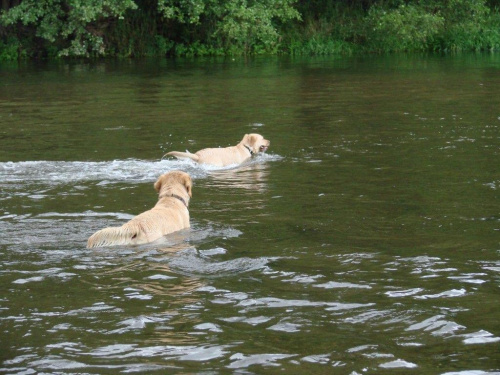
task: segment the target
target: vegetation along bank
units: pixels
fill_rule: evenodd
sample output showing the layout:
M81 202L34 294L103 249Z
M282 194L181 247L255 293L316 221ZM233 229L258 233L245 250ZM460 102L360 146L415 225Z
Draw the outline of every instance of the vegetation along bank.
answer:
M495 0L1 0L0 25L0 60L80 57L208 56L225 56L267 54L308 55L329 55L365 52L434 51L438 52L500 50L500 0Z

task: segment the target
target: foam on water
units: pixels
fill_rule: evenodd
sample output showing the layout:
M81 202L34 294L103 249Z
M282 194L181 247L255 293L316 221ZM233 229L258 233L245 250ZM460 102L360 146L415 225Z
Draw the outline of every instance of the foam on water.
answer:
M231 165L224 168L197 164L188 160L151 160L127 159L96 162L90 161L36 161L0 162L0 185L21 185L35 183L41 183L49 185L65 184L79 182L96 182L103 185L115 183L140 183L154 180L161 174L174 170L183 170L190 174L193 179L202 178L212 171L220 171L234 169L238 165ZM245 166L268 161L274 161L283 159L280 155L261 154L244 164Z
M205 176L207 171L201 168L196 168L190 163L179 161L151 161L132 159L101 162L33 161L0 163L0 184L7 188L36 185L52 187L65 184L94 183L103 186L116 183L134 184L155 181L158 176L169 171L180 169L185 170L195 179ZM43 198L43 194L37 194L38 197ZM37 196L31 195L33 199Z

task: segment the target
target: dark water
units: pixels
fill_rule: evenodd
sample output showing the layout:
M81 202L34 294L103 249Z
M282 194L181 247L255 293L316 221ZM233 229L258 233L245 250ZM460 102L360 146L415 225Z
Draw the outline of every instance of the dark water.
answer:
M104 374L129 373L188 374L444 374L475 375L500 373L500 162L500 55L467 55L450 57L370 57L350 59L108 62L91 64L0 66L0 372L11 374ZM177 168L189 172L195 182L190 209L192 227L146 246L86 250L86 239L96 230L121 223L154 205L157 198L152 186L158 175ZM272 141L269 152L238 168L206 169L185 161L160 160L165 151L234 145L248 132L259 132Z

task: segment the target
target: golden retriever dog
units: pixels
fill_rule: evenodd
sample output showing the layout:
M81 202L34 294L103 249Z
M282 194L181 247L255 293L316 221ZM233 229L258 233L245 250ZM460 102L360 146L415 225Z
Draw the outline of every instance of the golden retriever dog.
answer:
M241 142L234 146L223 148L209 148L200 150L193 154L189 152L184 152L172 151L165 154L164 156L168 155L183 159L190 159L201 164L207 164L219 167L224 167L230 165L242 163L254 155L267 150L270 144L270 141L265 139L262 135L254 133L252 134L245 134Z
M120 227L109 227L98 231L89 238L87 244L87 248L121 245L135 245L148 243L156 240L167 234L186 228L190 228L190 221L188 207L190 198L192 197L192 181L190 177L187 173L179 171L174 171L161 175L155 183L154 188L159 194L158 202L153 208L135 217Z

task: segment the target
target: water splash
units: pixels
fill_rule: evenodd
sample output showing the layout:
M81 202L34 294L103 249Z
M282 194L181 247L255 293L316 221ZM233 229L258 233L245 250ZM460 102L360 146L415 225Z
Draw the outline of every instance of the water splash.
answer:
M126 183L133 184L154 181L161 174L175 170L182 170L190 174L193 179L204 178L211 172L223 171L251 166L271 161L277 161L282 159L280 155L261 154L240 166L234 165L223 167L215 167L207 165L200 165L188 160L150 160L130 159L94 162L90 161L36 161L0 162L0 185L16 185L45 184L51 186L69 183L73 185L78 182L92 182L102 185L117 183Z
M36 161L8 162L0 163L0 180L4 185L45 184L51 186L63 184L82 182L94 182L104 185L118 182L125 183L140 183L154 180L161 174L174 170L181 169L191 174L193 178L199 178L206 175L206 171L200 168L195 168L193 164L182 161L153 161L133 159L100 162L66 161Z

